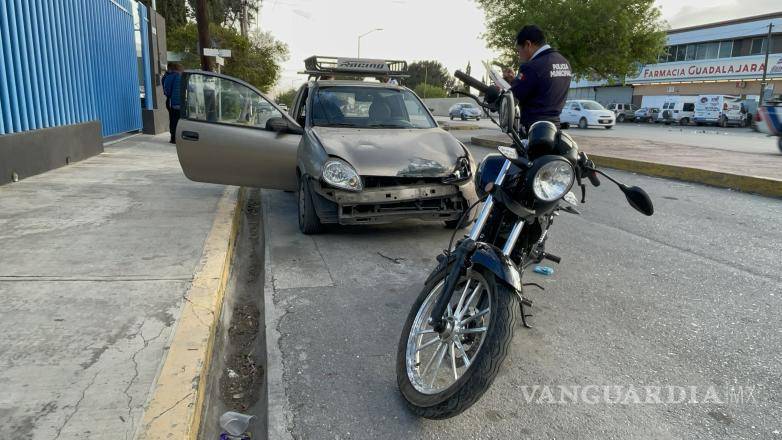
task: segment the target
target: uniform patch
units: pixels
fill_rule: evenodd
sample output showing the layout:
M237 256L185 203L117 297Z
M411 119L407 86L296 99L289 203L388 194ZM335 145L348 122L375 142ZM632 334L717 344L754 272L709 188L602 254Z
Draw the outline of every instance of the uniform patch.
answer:
M559 77L571 77L572 75L570 70L570 66L565 63L556 64L552 64L552 69L550 72L550 78Z

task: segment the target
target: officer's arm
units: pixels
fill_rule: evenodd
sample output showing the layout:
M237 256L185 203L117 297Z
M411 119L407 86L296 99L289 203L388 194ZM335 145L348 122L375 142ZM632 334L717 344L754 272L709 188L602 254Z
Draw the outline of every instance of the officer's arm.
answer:
M524 102L535 87L535 78L533 73L527 70L522 69L519 74L511 83L511 90L517 101Z

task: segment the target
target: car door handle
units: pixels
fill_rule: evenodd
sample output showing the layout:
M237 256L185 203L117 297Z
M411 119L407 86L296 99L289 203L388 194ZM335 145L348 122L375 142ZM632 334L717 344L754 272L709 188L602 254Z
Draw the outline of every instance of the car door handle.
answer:
M191 131L183 131L181 134L182 139L186 140L190 140L194 141L199 140L199 133Z

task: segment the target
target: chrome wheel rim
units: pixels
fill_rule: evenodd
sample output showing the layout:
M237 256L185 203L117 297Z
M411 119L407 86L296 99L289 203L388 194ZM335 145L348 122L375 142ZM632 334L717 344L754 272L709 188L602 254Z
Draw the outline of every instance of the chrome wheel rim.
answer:
M471 367L483 344L489 327L491 316L491 298L486 281L480 274L474 272L467 276L462 276L458 283L446 312L448 324L446 330L438 335L428 323L432 308L443 287L444 280L440 281L430 292L419 308L408 337L406 352L406 367L409 380L417 391L424 394L437 394L448 388L458 381Z

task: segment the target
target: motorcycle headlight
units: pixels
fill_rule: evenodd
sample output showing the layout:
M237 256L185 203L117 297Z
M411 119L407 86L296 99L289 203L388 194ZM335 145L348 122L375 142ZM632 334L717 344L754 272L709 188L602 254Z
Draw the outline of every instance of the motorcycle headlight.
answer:
M541 200L547 202L551 202L561 198L569 191L573 184L574 180L574 170L570 163L563 160L553 160L540 167L535 176L533 182L533 190L536 197Z
M328 184L337 188L353 191L360 191L364 188L362 182L356 171L349 164L342 160L338 159L329 159L324 165L322 175L324 181Z

